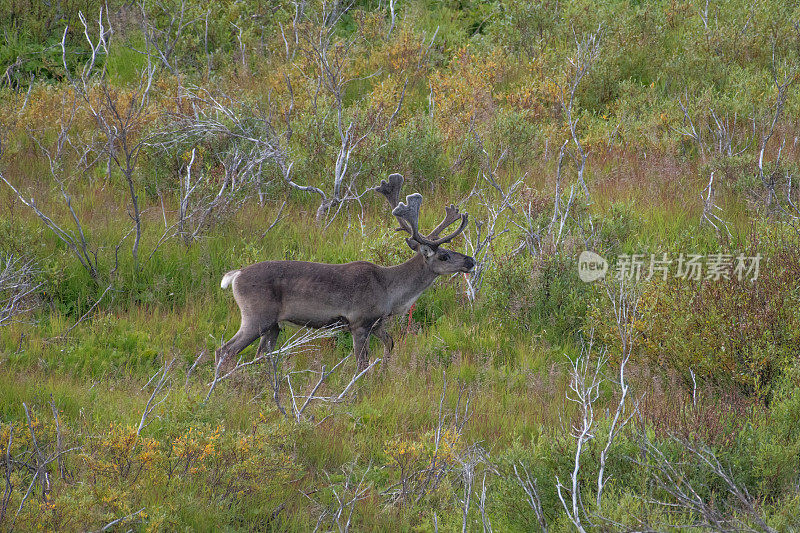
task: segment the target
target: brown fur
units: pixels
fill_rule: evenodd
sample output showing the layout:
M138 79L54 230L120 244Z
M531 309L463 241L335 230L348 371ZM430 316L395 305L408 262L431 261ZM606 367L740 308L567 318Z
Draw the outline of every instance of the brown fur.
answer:
M234 297L240 309L242 318L240 329L233 338L217 351L217 359L234 357L257 338L262 337L258 353L274 350L281 321L303 326L317 328L339 325L346 327L353 336L355 353L359 369L366 368L369 358L369 336L374 335L384 343L386 357L393 347L393 340L383 327L386 318L406 312L439 275L460 272L469 272L475 265L474 258L442 248L433 249L420 244L414 257L400 265L385 267L364 261L341 264L331 264L295 261L265 261L226 274L223 280L223 289L232 279Z

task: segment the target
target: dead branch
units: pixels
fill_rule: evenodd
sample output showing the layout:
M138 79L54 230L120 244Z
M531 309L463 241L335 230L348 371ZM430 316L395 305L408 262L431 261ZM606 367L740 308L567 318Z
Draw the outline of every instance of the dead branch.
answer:
M127 522L131 524L140 521L140 518L138 518L145 509L144 507L139 510L122 517L116 519L108 523L96 532L100 533L111 530L116 526L123 523Z
M484 531L491 531L491 525L485 513L485 476L489 473L496 473L489 460L488 453L477 443L473 443L464 450L456 459L460 466L459 473L463 486L463 496L460 500L462 511L462 533L467 532L468 516L470 509L476 470L479 466L483 466L483 490L478 503Z
M11 255L4 257L0 255L0 326L7 325L11 323L21 316L35 309L37 303L33 296L36 291L41 287L41 283L35 280L38 272L34 265L31 261L24 261Z
M610 477L605 477L605 469L614 441L638 412L639 399L635 400L630 406L629 391L629 385L626 379L626 368L632 354L637 334L633 324L636 318L639 307L640 295L636 287L625 286L625 280L621 279L617 288L613 286L611 281L606 280L606 293L612 304L620 350L620 360L616 375L616 380L609 378L619 389L619 399L606 436L606 443L600 454L597 481L596 504L600 510L603 491Z
M142 389L143 391L157 376L158 379L142 413L140 423L137 428L137 439L143 429L151 423L146 421L151 412L165 401L169 395L170 390L167 390L163 397L159 400L155 401L157 397L168 383L169 378L169 374L177 358L173 357L169 362L165 362L163 366L152 376L148 382Z
M186 18L186 0L181 0L179 8L164 4L158 0L149 2L153 7L148 11L145 0L140 1L140 17L143 34L145 38L145 49L137 52L147 56L150 63L155 58L173 75L180 79L181 73L178 64L179 57L175 53L185 31L201 19L199 16L191 19ZM207 35L207 14L206 16L205 53L208 58ZM169 21L160 28L156 21L160 19Z
M739 531L771 533L777 531L766 523L758 509L756 502L745 486L736 482L730 469L724 468L712 450L701 444L697 444L672 436L673 440L687 450L695 460L687 464L669 459L645 434L641 434L641 444L646 457L646 461L632 460L637 464L650 469L659 488L671 497L672 501L656 499L648 501L672 511L690 511L700 520L693 525L697 527L711 528L718 531ZM736 510L721 506L717 503L720 499L707 497L702 493L707 489L693 486L690 471L700 468L722 481L727 492L737 504ZM749 519L750 523L744 521L743 517Z
M224 355L215 363L214 376L204 401L206 403L214 390L219 383L228 379L239 370L266 362L271 364L273 372L271 383L273 390L275 403L281 412L286 415L280 400L280 387L285 378L280 371L280 364L289 354L300 351L299 349L318 339L327 338L335 335L342 328L334 326L329 328L313 329L300 329L279 348L270 352L256 352L252 359L246 361L241 354L235 364L231 368Z
M466 389L461 385L456 405L451 409L445 409L445 403L448 384L444 371L441 398L438 407L437 425L434 431L434 452L421 468L408 468L400 464L398 482L383 490L382 494L388 496L388 503L402 505L406 502L417 504L425 497L437 489L447 474L455 474L461 482L467 484L463 498L459 498L459 505L467 514L471 504L476 468L480 465L485 473L496 473L484 450L476 443L458 452L457 456L443 456L440 451L443 437L447 434L450 439L461 439L466 422L471 418L470 403L470 394L465 394ZM482 502L479 495L479 507L486 504L484 492ZM487 528L491 527L487 516L484 523ZM461 402L466 397L462 413Z
M475 235L469 231L464 233L470 255L476 259L476 269L468 276L464 276L467 286L467 298L471 301L475 300L481 288L484 274L492 261L491 248L494 240L509 231L509 226L517 210L518 194L524 182L524 175L507 187L500 185L499 170L507 155L507 149L502 151L497 160L493 161L477 131L472 126L470 130L484 157L483 164L477 180L465 202L474 196L478 197L485 214L483 218L474 218ZM503 214L505 219L502 229L497 227Z
M77 97L70 102L65 96L62 101L61 116L59 123L59 131L53 150L45 147L41 140L29 131L30 136L48 160L50 175L58 185L63 199L75 227L75 232L65 228L39 209L34 198L24 195L8 180L0 173L0 178L14 193L21 203L33 211L39 218L69 249L93 279L97 281L99 277L96 251L89 246L83 230L83 226L78 215L72 205L72 200L65 183L63 164L66 146L72 146L70 139L70 133L78 107ZM0 145L0 155L2 155L2 145Z
M13 530L16 521L24 506L37 484L41 487L41 497L44 502L48 504L51 490L51 483L49 465L55 461L60 461L62 456L80 448L76 447L62 450L63 444L60 434L60 426L57 415L57 411L52 403L51 404L56 422L57 432L56 449L50 453L46 453L42 448L37 438L30 412L28 406L23 402L23 407L27 420L27 424L31 437L31 444L33 449L28 452L34 462L29 462L21 460L12 460L8 455L10 451L10 445L7 454L7 468L9 473L13 463L34 474L26 492L23 497L8 530ZM9 485L6 489L10 491Z
M388 5L390 13L391 22L389 30L388 29L386 38L388 39L391 33L394 28L396 20L395 5L395 0L388 0Z
M360 199L364 192L358 193L356 182L362 167L354 167L351 161L365 140L379 132L388 132L401 108L405 94L406 84L401 92L394 113L387 119L377 112L374 117L354 115L348 117L344 105L345 90L351 82L372 78L380 73L376 72L359 77L349 72L355 56L353 50L361 36L357 35L346 40L341 40L336 37L334 25L338 18L350 7L342 8L344 2L336 1L332 7L323 3L322 11L317 17L316 24L308 26L300 35L299 42L301 52L306 56L308 63L314 66L313 71L300 73L309 81L313 91L311 97L313 114L315 118L320 141L329 146L336 154L332 170L333 184L331 193L322 196L315 218L320 224L326 219L326 227L347 203ZM333 113L336 127L336 140L328 141L322 133L323 127ZM329 109L321 109L319 105L320 97L325 92L332 102Z
M350 464L342 466L342 473L347 477L340 483L332 482L330 474L324 472L329 486L312 492L330 491L334 499L330 504L324 504L311 497L309 493L303 493L314 505L318 510L319 514L314 532L318 531L324 522L330 525L325 531L337 530L341 533L349 532L352 525L353 514L356 503L366 498L372 484L366 484L366 477L372 466L371 462L360 477L356 476L355 470L356 462Z
M482 523L483 529L483 533L492 533L491 522L486 512L486 481L487 473L485 470L482 480L482 488L479 500L478 501L478 505L481 516Z
M102 62L103 67L96 71L95 67L100 55L108 56L109 40L113 32L107 13L105 23L103 19L103 8L101 8L98 20L99 29L95 41L90 34L89 27L81 12L80 17L86 40L91 50L91 58L82 65L76 79L69 73L66 62L65 32L61 42L63 65L78 96L83 102L88 113L94 120L103 139L95 149L109 158L109 172L112 161L124 176L130 207L129 215L133 221L135 230L132 251L134 270L139 271L139 248L142 232L142 214L134 176L142 150L145 145L145 137L140 132L150 120L147 112L155 68L148 54L145 66L139 77L138 84L130 93L124 96L110 86L107 79L106 62Z
M262 177L265 165L271 164L276 167L282 180L288 188L320 195L323 202L329 197L319 188L295 182L292 177L292 169L294 165L289 147L289 141L292 134L290 117L293 100L285 116L287 124L285 131L279 133L272 108L264 109L259 106L251 106L225 94L214 94L204 89L197 88L184 91L183 97L191 101L194 107L194 115L175 115L175 127L152 140L151 145L167 150L188 145L192 146L217 140L227 141L229 148L218 157L226 172L215 195L192 196L203 188L199 185L208 181L205 176L198 176L194 182L191 178L191 167L187 168L187 179L183 180L181 197L186 207L185 219L195 218L196 229L192 235L196 236L212 212L222 210L230 201L234 191L244 191L248 188L257 187L262 204L264 200ZM287 85L291 93L291 83L287 77Z
M59 414L51 393L50 398L50 405L56 428L56 444L55 451L57 459L60 477L63 481L66 477L65 467L64 466L61 453L63 449L63 437L61 431L60 419Z
M685 105L680 97L678 102L684 115L684 122L688 124L688 128L680 129L676 129L680 134L693 140L697 146L700 155L704 154L704 146L700 129L696 128L688 110L686 103Z
M13 441L14 426L9 423L9 435L6 449L5 466L5 472L4 477L5 483L5 487L2 500L0 500L0 523L3 523L7 510L13 489L13 484L11 478L12 465L11 458L11 448Z
M596 359L592 353L594 342L593 335L583 344L580 355L573 360L569 359L570 367L570 378L569 389L566 394L567 400L576 404L579 410L580 420L577 425L572 426L572 435L577 443L573 461L573 469L570 475L571 488L567 488L556 474L556 486L559 499L566 514L573 526L582 533L586 531L581 516L586 514L583 508L579 481L582 455L587 442L595 437L594 432L595 417L594 412L595 403L599 396L599 390L603 380L602 369L606 361L606 352L604 348ZM567 502L567 497L571 497L571 502Z
M589 71L599 56L602 37L602 25L598 25L597 31L585 35L581 40L575 35L576 50L573 56L568 59L569 67L571 71L566 86L561 87L559 100L567 119L571 137L576 151L571 154L575 162L577 170L577 180L583 190L587 203L591 202L588 188L584 180L584 170L588 156L580 140L577 130L579 118L574 116L575 94L582 80Z
M83 315L71 326L63 333L54 339L62 339L67 337L71 332L73 330L89 316L100 303L108 292L112 289L112 285L109 285L104 291L101 295L84 315Z
M704 221L709 223L715 230L719 238L723 237L722 229L724 229L729 243L732 238L731 233L726 221L717 215L716 211L722 211L722 208L715 203L713 185L714 173L712 170L708 184L701 194L700 197L703 203L703 212L701 216L701 226ZM703 193L707 194L704 199Z
M537 479L531 477L526 467L521 462L520 465L525 475L524 480L520 475L517 469L517 464L513 465L514 472L519 485L524 491L527 497L527 501L534 513L541 529L543 533L547 533L547 522L542 508L537 481Z

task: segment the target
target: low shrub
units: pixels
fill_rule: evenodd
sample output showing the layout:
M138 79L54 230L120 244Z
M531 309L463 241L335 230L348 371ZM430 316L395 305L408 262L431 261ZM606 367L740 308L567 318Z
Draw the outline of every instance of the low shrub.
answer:
M523 331L541 333L551 342L562 344L574 341L576 333L581 330L586 316L590 298L594 290L592 286L581 281L577 275L577 267L575 259L567 256L553 255L525 261L514 259L499 260L494 270L487 273L487 284L491 289L485 291L489 299L489 305L497 312L517 317L516 326Z
M753 245L744 255L751 257L759 253L763 256L758 277L754 282L751 277L695 281L676 279L655 283L645 289L640 309L641 317L635 325L641 337L635 355L641 360L665 370L677 372L687 386L692 383L691 373L723 389L733 386L750 395L767 401L787 365L795 359L800 340L800 265L797 260L800 248L796 239L782 238L776 242Z

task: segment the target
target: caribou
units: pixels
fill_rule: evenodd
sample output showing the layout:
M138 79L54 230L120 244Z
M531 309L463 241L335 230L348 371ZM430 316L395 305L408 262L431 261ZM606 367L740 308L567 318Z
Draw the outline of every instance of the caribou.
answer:
M472 257L441 247L464 231L468 221L468 214L462 213L453 205L445 208L445 219L425 237L419 232L419 215L423 197L418 193L407 195L405 203L400 202L400 191L404 180L401 174L392 174L374 189L384 196L401 227L396 230L408 233L407 244L416 254L402 264L385 267L366 261L357 261L345 264L332 264L298 261L265 261L225 273L220 284L223 290L232 287L234 298L241 312L241 324L237 333L215 353L218 366L231 359L260 337L257 355L274 351L282 322L310 328L343 327L351 332L358 369L363 371L369 364L369 336L377 337L384 345L385 358L389 356L395 342L384 327L389 317L406 313L426 289L441 275L472 272L476 262ZM440 233L459 220L459 228L441 238Z

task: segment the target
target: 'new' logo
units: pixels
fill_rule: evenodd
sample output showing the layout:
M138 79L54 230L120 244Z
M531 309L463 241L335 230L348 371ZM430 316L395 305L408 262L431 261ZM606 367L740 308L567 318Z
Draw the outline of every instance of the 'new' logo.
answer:
M585 282L591 282L603 278L608 270L608 263L603 257L591 251L585 250L580 254L578 264L578 270L579 278Z

